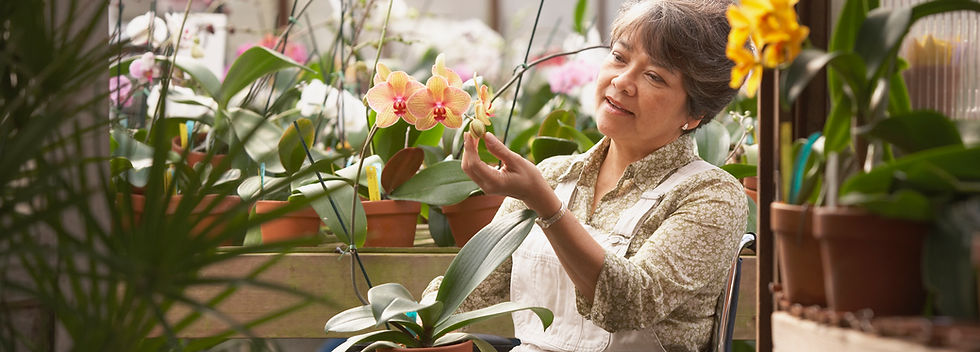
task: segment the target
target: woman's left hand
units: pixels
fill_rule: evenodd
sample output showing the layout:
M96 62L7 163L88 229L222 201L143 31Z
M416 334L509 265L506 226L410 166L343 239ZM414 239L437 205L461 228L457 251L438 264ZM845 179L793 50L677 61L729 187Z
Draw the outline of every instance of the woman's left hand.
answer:
M479 140L466 132L464 143L465 152L462 157L462 170L487 193L505 195L523 201L530 209L542 214L551 214L557 211L561 205L554 193L535 165L518 154L511 151L491 133L484 134L484 138L488 151L502 162L502 168L497 169L483 162L479 157L477 147Z

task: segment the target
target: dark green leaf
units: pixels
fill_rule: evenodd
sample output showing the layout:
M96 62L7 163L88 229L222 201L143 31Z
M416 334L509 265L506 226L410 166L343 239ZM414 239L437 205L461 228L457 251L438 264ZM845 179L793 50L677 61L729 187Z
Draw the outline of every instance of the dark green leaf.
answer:
M243 141L244 148L249 157L257 163L265 163L267 172L282 173L286 171L279 158L278 145L283 132L279 127L271 123L260 115L250 110L237 108L230 111L234 132L238 139Z
M933 217L932 205L927 197L916 191L907 189L903 189L891 194L878 194L850 193L841 197L840 202L844 205L854 205L863 207L871 212L884 217L895 218L917 221L930 221Z
M530 231L536 214L530 210L523 210L505 215L492 222L482 229L467 242L454 259L447 270L440 286L436 300L445 303L443 316L439 319L440 323L446 321L456 310L467 296L494 270L516 250Z
M907 155L892 162L875 167L871 172L852 176L844 182L840 194L846 194L852 192L867 194L876 194L888 192L891 184L888 180L892 179L897 171L905 173L914 167L918 167L925 163L929 164L946 172L953 177L961 181L973 181L980 180L980 168L976 167L976 161L980 159L980 146L966 148L962 146L950 146L926 150L918 153Z
M561 137L561 124L573 126L575 125L575 117L574 113L566 110L556 110L548 114L538 130L538 136L553 137Z
M548 328L552 323L554 316L552 312L546 308L533 306L512 302L503 302L487 307L453 315L444 321L436 325L433 337L437 338L445 334L471 324L486 320L503 315L507 315L513 312L525 310L530 310L539 316L542 322L542 330Z
M218 95L220 90L221 84L216 76L208 68L198 61L187 58L179 57L174 61L174 65L191 76L208 95L218 101ZM157 56L155 61L165 62L169 62L171 57L163 56Z
M541 110L555 95L551 90L550 85L542 85L539 89L531 94L525 95L521 100L521 116L529 119L538 114Z
M826 153L839 152L845 149L851 143L851 121L852 117L851 102L848 97L843 96L832 105L832 109L824 127L823 134L825 137L825 149Z
M310 204L328 227L342 242L350 244L351 223L351 213L355 212L354 244L358 247L362 247L366 238L366 218L363 207L359 200L353 201L357 195L351 185L342 181L327 181L328 187L328 197L318 196L323 193L322 186L317 184L300 187L297 191L309 199L314 199Z
M434 205L446 205L458 203L467 197L474 191L480 188L461 170L461 162L457 160L450 160L435 164L422 170L389 195L391 199L402 200L411 200Z
M455 246L455 241L451 233L446 216L442 212L440 208L434 206L429 208L429 216L428 220L430 236L432 237L436 245L442 247L451 247Z
M875 124L869 134L897 147L906 153L913 153L937 147L961 145L963 144L956 125L950 120L938 112L925 110L919 110L910 113L894 116L882 120Z
M578 145L576 142L560 138L539 136L534 139L531 146L531 153L536 163L538 163L550 157L560 155L569 155L578 150Z
M743 179L741 178L756 176L757 172L757 165L741 164L726 164L719 167L723 170L729 173L737 179Z
M314 128L312 121L305 118L299 118L294 124L290 124L281 137L278 144L278 154L283 167L287 174L292 174L298 171L302 166L307 157L306 152L306 148L313 148ZM298 125L300 130L298 133L296 127Z
M227 73L224 81L215 97L220 107L226 107L231 97L263 76L286 68L295 67L310 71L306 67L277 52L262 46L253 46L240 55L232 64Z

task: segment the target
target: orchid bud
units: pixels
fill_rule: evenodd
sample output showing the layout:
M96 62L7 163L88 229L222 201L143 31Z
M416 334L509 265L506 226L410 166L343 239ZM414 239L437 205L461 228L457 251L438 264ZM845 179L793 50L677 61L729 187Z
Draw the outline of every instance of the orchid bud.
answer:
M470 133L476 138L482 138L486 132L486 128L483 122L475 118L470 124Z

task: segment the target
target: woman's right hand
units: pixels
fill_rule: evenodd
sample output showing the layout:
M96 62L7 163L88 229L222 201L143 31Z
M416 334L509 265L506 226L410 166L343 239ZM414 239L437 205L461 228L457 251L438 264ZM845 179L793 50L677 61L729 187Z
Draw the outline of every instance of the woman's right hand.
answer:
M561 203L535 165L518 154L511 151L491 133L486 133L483 138L486 143L487 150L502 162L502 167L498 169L486 164L480 159L477 148L479 140L466 132L464 139L464 152L462 156L462 169L469 177L487 193L505 195L522 201L532 210L545 216L555 213L561 207Z

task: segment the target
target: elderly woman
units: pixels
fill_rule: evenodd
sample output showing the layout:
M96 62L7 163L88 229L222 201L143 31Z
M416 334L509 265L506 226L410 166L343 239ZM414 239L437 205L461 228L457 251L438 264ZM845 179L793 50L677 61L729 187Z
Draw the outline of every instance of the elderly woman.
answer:
M515 334L523 343L514 351L700 351L709 348L717 302L732 253L746 224L747 204L740 184L729 174L699 159L690 133L707 122L731 101L736 91L728 87L732 64L724 55L729 28L724 14L729 1L689 0L652 0L626 3L613 25L611 51L599 71L595 98L597 102L596 123L605 138L584 154L549 158L536 166L509 150L490 133L484 136L488 150L504 162L499 170L479 161L476 138L467 136L462 164L465 172L488 193L508 195L497 216L529 207L540 216L535 227L514 255L480 286L463 309L489 305L506 299L550 308L557 315L552 326L543 332L532 313L514 313Z

